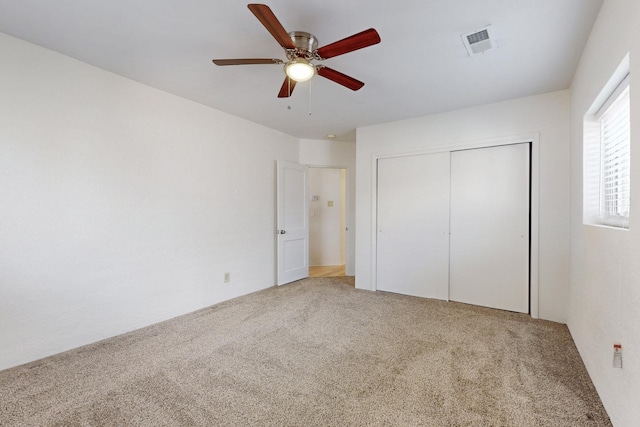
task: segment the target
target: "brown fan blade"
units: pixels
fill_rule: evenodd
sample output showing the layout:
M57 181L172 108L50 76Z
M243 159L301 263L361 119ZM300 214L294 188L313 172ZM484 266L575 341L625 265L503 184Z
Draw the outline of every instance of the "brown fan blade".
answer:
M285 79L278 95L278 98L284 98L289 97L292 93L296 84L296 81L292 79L287 76Z
M263 64L281 64L285 62L279 59L255 58L246 58L244 59L214 59L212 60L214 64L219 66L238 65Z
M364 83L356 79L337 71L327 67L323 66L317 66L317 74L328 79L333 81L350 89L356 91L363 87Z
M256 17L271 34L282 47L286 49L295 49L295 45L289 35L270 8L266 5L262 4L249 4L248 7Z
M375 29L371 28L320 48L317 50L317 54L323 59L327 59L373 45L381 42L381 40L379 35Z

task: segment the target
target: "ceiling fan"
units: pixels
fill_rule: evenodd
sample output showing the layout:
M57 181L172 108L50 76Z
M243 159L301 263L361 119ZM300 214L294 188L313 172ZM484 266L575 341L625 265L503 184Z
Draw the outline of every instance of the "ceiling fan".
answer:
M370 46L378 43L382 40L375 29L371 28L317 49L318 43L316 37L309 33L300 31L287 32L267 5L261 4L247 4L250 10L284 49L288 60L261 58L229 59L214 59L213 63L219 66L258 64L285 64L284 69L286 76L278 96L282 98L290 96L297 82L307 81L317 74L355 91L363 87L365 83L326 66L312 63L311 61L320 61Z

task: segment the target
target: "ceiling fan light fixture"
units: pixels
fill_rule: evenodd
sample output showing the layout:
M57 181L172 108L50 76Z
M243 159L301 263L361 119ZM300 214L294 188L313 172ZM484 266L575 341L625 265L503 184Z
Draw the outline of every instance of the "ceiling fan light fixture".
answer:
M285 65L285 72L289 78L297 82L303 82L308 80L312 78L316 73L315 67L306 60L301 58L297 58L289 62Z

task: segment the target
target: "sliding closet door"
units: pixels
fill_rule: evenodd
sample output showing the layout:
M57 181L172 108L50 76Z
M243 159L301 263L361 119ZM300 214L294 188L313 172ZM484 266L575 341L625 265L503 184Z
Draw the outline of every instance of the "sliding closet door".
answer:
M451 152L451 177L450 300L518 312L529 313L529 265L530 155L529 144L516 144L502 146Z
M446 300L448 295L449 219L449 152L432 154L383 159L378 160L377 227L377 289L397 293Z

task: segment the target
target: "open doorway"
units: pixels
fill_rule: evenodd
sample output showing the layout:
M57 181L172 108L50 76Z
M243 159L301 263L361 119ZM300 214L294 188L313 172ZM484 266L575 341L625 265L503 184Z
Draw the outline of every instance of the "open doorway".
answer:
M342 168L320 167L309 167L309 192L310 196L309 207L309 277L315 277L345 276L346 244L346 169Z

